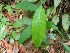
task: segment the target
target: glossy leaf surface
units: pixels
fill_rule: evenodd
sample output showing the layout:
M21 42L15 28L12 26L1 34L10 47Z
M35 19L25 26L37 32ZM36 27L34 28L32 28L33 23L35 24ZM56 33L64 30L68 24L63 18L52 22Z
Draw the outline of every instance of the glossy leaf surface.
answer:
M39 47L43 40L46 32L46 17L44 8L41 6L36 10L36 11L33 17L32 24L32 39L34 43L34 44L36 47L37 49Z

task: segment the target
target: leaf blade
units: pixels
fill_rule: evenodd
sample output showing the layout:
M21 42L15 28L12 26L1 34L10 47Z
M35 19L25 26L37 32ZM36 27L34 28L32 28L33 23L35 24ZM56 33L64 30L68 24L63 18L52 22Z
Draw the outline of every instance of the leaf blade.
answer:
M56 14L52 19L52 21L53 21L56 26L59 21L59 18Z
M62 25L65 31L67 31L69 27L69 16L67 14L63 14L65 15L62 15Z
M32 39L34 43L34 44L36 47L37 49L39 47L43 40L45 35L46 29L46 20L45 11L41 5L36 11L33 18L32 23Z
M22 9L25 10L36 11L37 7L37 6L29 2L18 2L20 3L16 4L16 8Z
M18 41L18 45L19 45L25 41L26 39L30 37L31 33L32 33L31 28L32 25L30 25L25 29L24 29L20 35L20 37Z
M54 7L56 8L59 4L61 1L62 0L54 0Z
M25 24L29 25L32 24L32 20L28 18L22 18L24 19L17 20L13 25L14 28L16 28L20 27Z
M69 47L64 43L62 43L65 49L69 52L70 52L70 47Z

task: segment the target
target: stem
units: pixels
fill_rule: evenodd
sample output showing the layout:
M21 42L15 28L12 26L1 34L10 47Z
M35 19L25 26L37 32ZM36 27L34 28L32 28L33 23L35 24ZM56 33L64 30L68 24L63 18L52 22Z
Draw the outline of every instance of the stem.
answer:
M57 30L62 38L64 39L64 37L62 33L58 30Z

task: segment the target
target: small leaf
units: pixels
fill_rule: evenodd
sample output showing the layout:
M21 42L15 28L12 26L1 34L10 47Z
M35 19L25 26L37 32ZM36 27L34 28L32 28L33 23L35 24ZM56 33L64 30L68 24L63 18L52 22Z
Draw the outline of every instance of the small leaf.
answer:
M41 1L40 1L35 4L39 7L40 7L41 3ZM44 4L46 1L47 0L42 0L42 4Z
M47 14L47 18L50 14L55 14L56 10L53 6L52 6L48 8L46 14Z
M9 21L6 17L3 16L1 20L2 21L6 21L4 22Z
M4 31L3 35L2 33L2 38L6 38L4 37L9 33L6 31Z
M11 36L10 38L10 43L13 44L14 44L14 40Z
M54 6L55 8L60 4L61 0L54 0Z
M64 43L62 43L64 47L66 50L66 51L70 52L70 47L69 47Z
M53 21L56 26L59 21L59 18L56 14L52 19L52 21Z
M31 30L32 26L30 24L28 27L24 29L20 35L20 37L18 41L18 43L19 45L25 41L26 39L30 37L32 31Z
M0 6L0 12L2 9L3 5L1 3Z
M51 33L50 35L49 33L49 35L51 39L56 40L56 34Z
M14 28L16 28L20 27L25 24L30 25L32 22L32 20L28 18L24 18L24 19L17 20L13 25Z
M13 13L12 9L10 5L6 5L5 10L6 8L11 15Z
M0 35L2 35L4 31L6 26L3 26L0 31Z
M4 37L5 39L5 36L8 34L6 33L8 32L4 31L6 26L3 26L0 31L0 39L1 41Z
M43 46L41 47L45 47L50 45L50 39L48 38L49 36L49 34L45 34L47 35L45 36L43 41L41 45Z
M69 40L70 39L70 35L68 35Z
M19 40L20 36L21 35L16 34L16 32L14 31L12 32L12 36L15 40Z
M67 14L63 14L65 15L62 15L62 25L65 31L67 31L69 27L69 16Z
M47 21L46 23L46 27L48 31L49 29L54 28L56 30L58 30L58 27L51 21Z
M37 8L39 8L35 5L29 2L18 2L20 3L16 4L16 8L25 10L36 11Z
M3 23L5 25L9 25L10 24L8 19L7 18L3 16L2 20L1 18L1 23Z
M55 30L57 30L59 32L60 36L64 38L61 32L59 31L57 26L51 21L47 21L46 24L47 31L48 30L52 28Z
M0 19L2 19L3 14L0 12Z
M44 8L41 6L36 10L36 11L33 17L32 24L32 39L34 43L34 44L36 47L37 49L39 47L43 40L46 32L46 17Z
M0 23L0 31L4 25L5 26L1 21Z
M43 4L48 0L42 0L42 4Z
M40 7L41 3L41 2L40 0L37 4L36 2L36 6L39 7Z

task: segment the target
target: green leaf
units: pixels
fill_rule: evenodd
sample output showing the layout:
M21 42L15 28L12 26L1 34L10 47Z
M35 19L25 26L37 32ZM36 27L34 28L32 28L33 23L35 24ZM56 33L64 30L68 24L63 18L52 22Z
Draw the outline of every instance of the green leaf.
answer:
M47 18L50 14L55 14L56 10L54 7L55 6L52 6L48 8L46 14L47 14Z
M12 36L15 40L19 40L20 36L18 33L17 35L15 31L12 32Z
M3 17L0 19L0 31L2 27L6 25L9 25L10 24L7 18Z
M10 24L8 19L5 17L4 16L1 20L1 24L2 23L5 25L9 25Z
M66 51L70 52L70 47L69 47L64 43L62 43L64 47L66 50Z
M50 33L49 35L51 39L56 40L56 34Z
M42 0L42 4L43 4L48 0Z
M0 39L1 41L4 37L5 39L5 37L7 33L8 32L4 31L6 26L3 26L0 31Z
M44 4L47 0L40 0L40 2L39 0L40 4Z
M0 6L0 12L2 9L3 5L1 3Z
M57 26L51 21L47 21L46 24L47 31L48 30L52 28L55 30L57 30L62 38L63 38L63 36L61 32L59 31Z
M0 34L0 40L2 40L6 37L7 33L5 30L1 36Z
M47 35L45 36L43 41L41 45L43 48L50 45L50 39L48 38L49 36L49 34L45 34Z
M56 14L52 19L52 21L53 21L56 26L59 21L59 18Z
M58 30L58 27L54 24L55 23L51 21L47 21L46 23L46 27L48 31L49 29L54 28L56 30Z
M9 25L10 24L7 18L3 17L0 19L0 31L2 27L6 25Z
M3 15L1 11L0 13L0 18L1 20Z
M1 19L2 22L10 21L5 17L3 16Z
M40 7L41 3L41 1L40 1L34 5L36 5L36 6ZM47 0L42 0L42 4L44 4L46 1Z
M70 35L68 35L69 40L70 39Z
M33 17L32 24L32 39L34 43L34 44L36 47L37 49L39 47L43 40L46 32L46 17L44 8L41 6L36 10L36 11Z
M24 29L20 35L20 37L18 41L18 43L19 45L24 42L27 38L29 38L32 32L31 30L32 26L30 24L28 27Z
M29 25L32 24L32 20L28 18L24 18L24 19L17 20L13 25L14 28L16 28L20 27L25 24Z
M10 43L13 44L14 44L14 40L11 36L10 38Z
M25 10L36 11L37 8L39 8L35 5L29 2L18 2L20 3L16 4L16 8Z
M0 31L4 25L1 21L0 24Z
M6 8L11 15L13 13L12 9L10 5L6 5L5 10Z
M38 0L36 0L25 0L28 2L34 2Z
M69 27L69 16L67 14L63 14L65 15L62 15L62 25L65 31L67 31Z
M60 4L61 0L54 0L54 6L55 8Z

